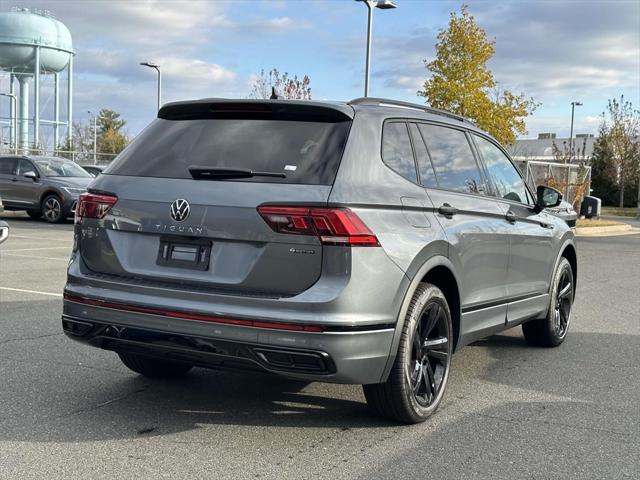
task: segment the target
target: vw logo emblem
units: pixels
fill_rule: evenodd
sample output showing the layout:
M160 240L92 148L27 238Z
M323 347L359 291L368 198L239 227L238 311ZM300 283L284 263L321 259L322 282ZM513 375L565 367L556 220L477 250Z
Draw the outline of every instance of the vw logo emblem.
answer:
M183 222L189 217L190 213L190 206L187 200L183 199L177 199L171 204L170 209L170 215L172 219L179 222Z

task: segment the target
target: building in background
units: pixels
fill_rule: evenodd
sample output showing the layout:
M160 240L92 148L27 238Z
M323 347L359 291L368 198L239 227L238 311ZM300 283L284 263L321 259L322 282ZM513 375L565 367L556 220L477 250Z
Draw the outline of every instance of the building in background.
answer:
M568 138L557 138L555 133L540 133L537 139L527 139L517 140L513 145L508 148L510 154L515 160L524 161L531 161L552 162L568 160L570 149L571 140ZM593 134L578 134L573 138L574 148L574 153L569 163L581 163L589 160L593 153L593 149L596 139Z

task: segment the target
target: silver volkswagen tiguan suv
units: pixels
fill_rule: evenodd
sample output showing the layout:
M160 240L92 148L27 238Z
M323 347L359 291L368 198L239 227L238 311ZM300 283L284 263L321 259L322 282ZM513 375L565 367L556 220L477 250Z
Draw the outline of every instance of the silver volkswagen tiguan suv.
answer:
M422 106L368 97L345 103L274 100L201 100L166 104L155 119L81 195L76 213L74 246L64 293L63 328L69 338L116 353L128 368L145 376L166 377L183 374L194 366L263 371L307 381L361 384L372 411L402 423L425 421L442 400L454 351L481 338L521 324L528 343L549 347L561 344L567 335L576 283L576 252L573 233L566 223L544 211L560 202L560 192L543 186L532 192L501 145L466 119Z

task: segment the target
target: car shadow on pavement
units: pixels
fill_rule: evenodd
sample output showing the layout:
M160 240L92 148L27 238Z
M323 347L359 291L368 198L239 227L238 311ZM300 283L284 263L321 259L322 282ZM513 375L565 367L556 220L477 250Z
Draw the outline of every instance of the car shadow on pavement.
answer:
M114 354L71 342L47 322L46 331L32 332L30 337L0 342L0 364L4 380L0 392L0 440L48 442L90 441L172 435L206 428L207 435L224 435L225 429L207 428L219 426L294 427L326 428L339 430L397 427L394 423L371 416L359 386L298 382L276 376L195 369L184 377L172 380L154 380L135 375L122 366ZM640 336L571 332L565 344L555 349L534 348L527 345L517 330L469 345L456 354L449 389L439 415L456 416L459 408L489 399L475 388L498 388L503 396L522 395L521 391L531 391L524 402L494 407L496 417L512 417L518 409L535 410L544 415L545 403L539 403L540 395L553 396L553 402L574 401L568 409L578 411L591 401L599 405L610 400L613 405L638 405L638 383L633 381L638 368L631 363L640 346ZM590 415L598 421L610 421L607 411L598 413L595 409ZM470 414L474 422L487 413ZM423 428L433 428L430 420ZM27 306L16 305L21 312Z
M14 398L3 400L20 402L20 406L0 413L0 440L48 442L93 441L170 435L212 426L306 427L342 429L396 426L390 422L372 416L366 407L359 386L329 386L317 383L309 384L268 375L225 372L197 369L179 379L157 380L138 376L113 363L110 352L99 352L98 358L109 358L108 365L89 369L86 363L80 368L54 362L37 365L49 371L35 378L21 375L9 382ZM59 342L61 348L75 348L59 335L47 340ZM0 349L0 361L10 368L10 363ZM50 378L62 375L68 378L52 384ZM220 429L207 429L215 436L222 434ZM16 385L22 377L26 385ZM339 398L333 397L338 390Z
M454 358L455 364L449 389L439 410L422 428L421 436L398 450L390 457L362 473L358 478L365 479L389 478L389 472L394 472L394 478L424 479L427 464L430 478L473 478L511 479L522 478L636 478L640 468L640 459L637 454L640 437L640 390L637 380L640 337L636 335L572 331L562 346L549 349L528 346L518 328L477 342L461 350ZM477 362L488 357L488 363Z

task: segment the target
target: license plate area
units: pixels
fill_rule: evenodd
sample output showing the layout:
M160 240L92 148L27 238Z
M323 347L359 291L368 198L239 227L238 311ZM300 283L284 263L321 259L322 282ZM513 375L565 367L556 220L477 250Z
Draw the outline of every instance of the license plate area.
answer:
M168 237L161 237L159 249L156 264L161 266L197 270L208 270L210 261L212 242L209 240L199 239Z

